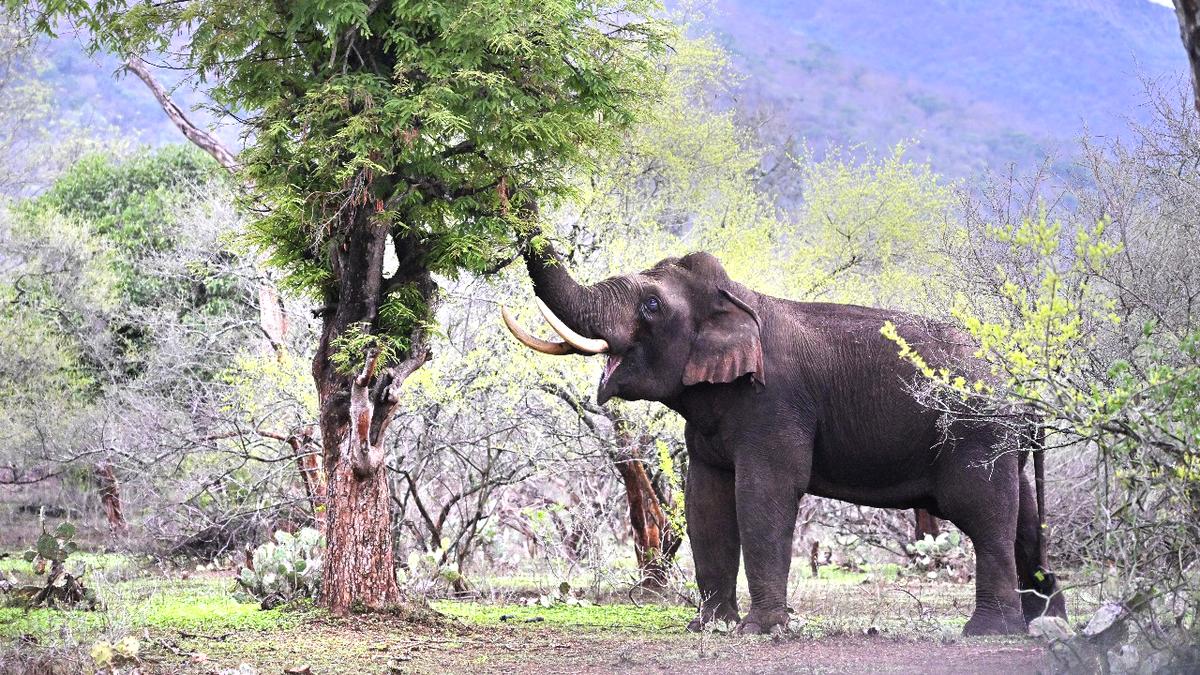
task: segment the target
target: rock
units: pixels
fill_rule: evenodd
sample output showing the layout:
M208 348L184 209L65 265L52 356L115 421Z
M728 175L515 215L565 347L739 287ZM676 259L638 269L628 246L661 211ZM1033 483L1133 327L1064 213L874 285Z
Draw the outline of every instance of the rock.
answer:
M1082 630L1083 635L1092 638L1097 636L1111 628L1118 620L1124 618L1126 611L1123 605L1115 603L1107 603L1099 608Z
M1114 673L1137 673L1141 664L1141 660L1137 649L1134 645L1128 644L1124 644L1119 649L1111 650L1107 653L1107 657L1110 669Z
M1028 629L1031 636L1047 640L1060 640L1064 641L1074 637L1075 632L1066 620L1055 616L1043 616L1033 619L1029 624Z

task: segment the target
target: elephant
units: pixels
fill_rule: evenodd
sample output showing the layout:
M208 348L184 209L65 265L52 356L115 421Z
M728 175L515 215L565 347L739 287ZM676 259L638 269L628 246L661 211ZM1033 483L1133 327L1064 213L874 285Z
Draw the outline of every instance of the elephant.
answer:
M572 278L551 246L526 247L524 256L540 310L562 341L534 338L501 306L504 323L524 345L552 355L606 355L596 397L600 405L612 398L659 401L683 417L689 462L685 492L685 514L701 600L698 614L687 627L695 632L715 618L736 623L740 634L778 631L788 623L787 587L798 504L805 493L878 508L923 509L958 526L972 541L977 557L974 612L963 628L966 635L1025 633L1029 621L1041 615L1066 617L1065 602L1046 563L1040 452L1031 442L1008 452L999 447L1011 433L995 419L948 419L916 396L917 369L880 330L886 321L933 366L977 373L982 365L968 336L948 324L905 313L852 305L793 301L759 293L731 279L717 258L703 251L666 259L639 273L616 276L585 287ZM744 560L751 605L742 617L736 594L740 557ZM1024 469L1029 454L1035 457L1037 497Z

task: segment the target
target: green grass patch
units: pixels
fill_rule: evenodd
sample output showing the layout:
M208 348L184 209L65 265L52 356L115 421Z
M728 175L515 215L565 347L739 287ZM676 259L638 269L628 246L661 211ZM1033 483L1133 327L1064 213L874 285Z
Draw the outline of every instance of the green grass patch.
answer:
M861 583L869 578L879 580L895 580L900 576L902 569L900 565L893 563L886 563L882 564L864 564L859 571L852 571L836 565L823 565L818 568L817 579L834 583L856 584ZM812 576L805 574L800 578L811 580Z
M256 603L240 603L231 596L232 579L205 579L184 581L142 580L118 585L119 592L130 592L136 601L119 603L127 608L131 623L137 626L202 631L229 631L286 629L299 625L306 612L302 610L285 611L281 608L263 611ZM108 603L112 607L118 603Z
M28 611L14 608L0 609L0 637L11 638L26 635L51 638L67 626L73 633L86 636L111 627L120 627L126 630L146 628L215 633L238 631L263 631L288 629L297 626L314 611L310 606L298 608L279 608L263 611L257 604L237 602L230 594L231 579L172 580L156 579L139 579L98 587L97 592L107 609L97 611L36 609Z
M558 604L548 607L505 604L489 604L447 600L431 603L438 612L472 623L484 625L499 625L504 624L538 626L607 629L661 630L677 632L683 632L686 625L694 616L695 610L689 607L649 605L638 606L625 604L581 606L576 605Z
M124 572L133 573L141 566L141 562L136 557L120 553L99 553L77 552L70 555L65 564L72 570L81 570L87 573L120 573ZM0 573L19 575L30 578L33 574L32 564L22 558L24 551L10 551L8 557L0 558Z

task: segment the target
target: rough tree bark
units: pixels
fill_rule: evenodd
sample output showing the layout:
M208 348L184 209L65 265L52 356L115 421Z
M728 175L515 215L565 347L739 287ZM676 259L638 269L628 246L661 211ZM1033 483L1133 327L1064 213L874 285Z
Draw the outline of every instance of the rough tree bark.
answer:
M1176 13L1180 27L1181 38L1191 66L1191 77L1193 86L1194 102L1197 112L1200 112L1200 0L1174 0Z
M110 531L115 534L124 532L129 528L123 515L119 484L112 466L107 462L101 462L96 466L95 475L100 488L101 503L106 515Z
M924 509L914 509L915 524L913 541L921 541L924 537L927 534L935 538L940 534L940 526L937 518Z
M314 524L318 531L325 534L328 506L327 481L319 445L315 436L315 429L306 426L300 432L289 437L286 442L292 447L301 479L305 489L305 493L312 508Z
M547 392L561 399L575 410L580 418L596 436L603 437L607 432L596 423L593 415L610 420L616 437L615 447L608 455L622 480L625 489L631 528L635 545L635 554L645 587L661 587L665 585L668 569L682 542L671 527L664 506L666 497L655 488L642 462L642 458L651 455L651 438L644 434L638 434L631 423L612 411L601 407L592 402L580 400L562 386L546 383L541 386Z
M381 350L373 347L365 354L362 369L354 376L336 369L333 360L338 338L358 328L369 331L391 286L413 283L426 301L431 303L436 287L422 262L425 254L416 238L395 240L394 247L399 264L394 277L383 277L384 256L390 240L387 227L374 221L374 204L362 203L350 207L342 237L330 246L335 287L320 314L324 325L312 369L321 409L321 431L328 488L327 547L323 578L323 604L333 612L341 615L355 608L379 609L400 603L400 593L395 576L390 487L385 466L386 454L385 435L399 402L399 389L405 379L428 360L430 353L421 335L414 335L406 358L386 364Z
M647 453L647 447L651 441L647 436L635 434L626 423L617 421L618 454L613 458L615 467L624 484L638 565L642 575L641 585L645 587L662 588L666 586L668 568L683 540L675 533L641 460Z

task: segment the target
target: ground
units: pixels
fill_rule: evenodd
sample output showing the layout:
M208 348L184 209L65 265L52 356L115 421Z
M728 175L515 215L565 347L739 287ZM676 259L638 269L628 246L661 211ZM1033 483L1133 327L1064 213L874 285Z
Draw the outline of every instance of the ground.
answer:
M693 609L651 598L632 605L627 594L608 593L611 603L563 602L551 584L539 591L528 579L513 583L523 587L508 593L489 592L490 600L437 600L416 618L387 614L367 614L336 618L305 604L265 611L232 598L232 570L157 571L122 556L88 556L89 577L106 604L101 612L0 608L0 672L91 672L96 644L136 638L142 673L280 673L523 672L579 674L609 672L809 672L1034 673L1050 668L1041 645L1029 638L962 638L959 634L972 605L972 585L906 575L893 568L854 574L826 568L816 580L798 572L790 601L796 611L788 633L777 637L740 637L721 632L693 635L682 630ZM25 563L11 556L0 561L0 570L19 577L28 573Z
M656 630L547 626L485 626L461 624L439 628L417 627L374 617L312 623L295 632L226 635L169 639L145 656L161 660L151 672L211 673L246 662L265 674L306 667L314 673L351 672L528 672L546 673L663 672L712 673L768 672L855 673L861 672L930 673L1033 673L1047 668L1042 648L1026 639L929 641L883 636L787 637L782 639L684 635ZM205 653L202 661L189 661L172 653Z

